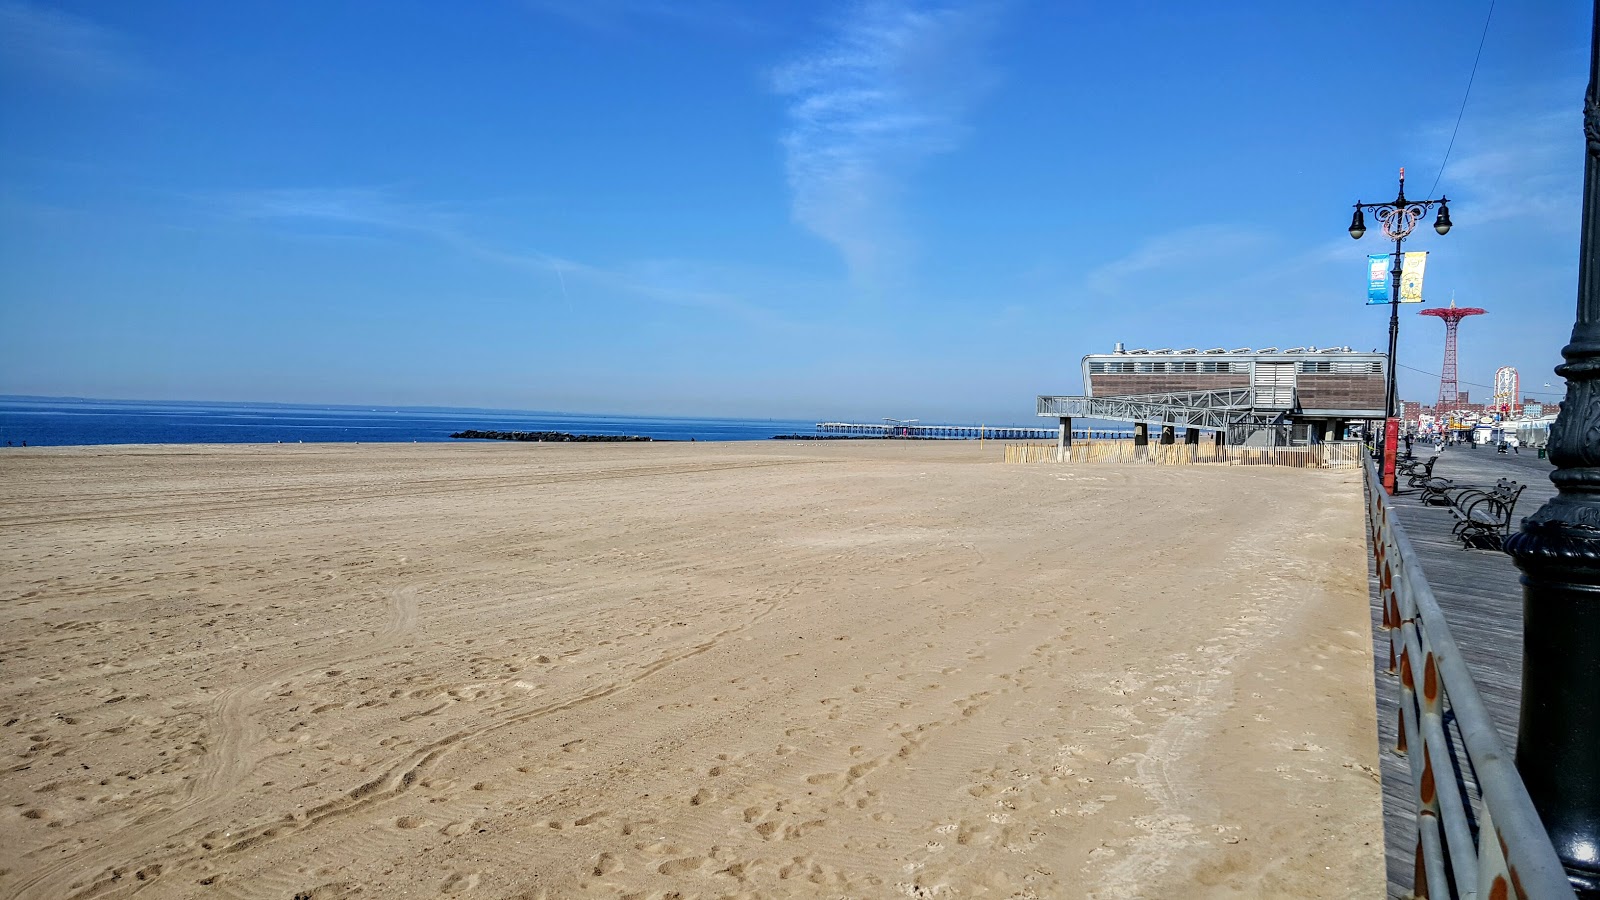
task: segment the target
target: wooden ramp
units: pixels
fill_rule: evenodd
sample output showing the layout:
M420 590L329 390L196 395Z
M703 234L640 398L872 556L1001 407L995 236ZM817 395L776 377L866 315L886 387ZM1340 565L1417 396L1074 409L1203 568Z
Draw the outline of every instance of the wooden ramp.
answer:
M1417 490L1408 490L1393 499L1401 523L1420 557L1424 572L1508 750L1514 748L1519 707L1522 643L1522 598L1519 572L1509 557L1495 550L1463 550L1461 541L1450 534L1454 521L1446 507L1421 506ZM1397 732L1398 680L1387 674L1390 635L1384 631L1376 577L1369 568L1378 722L1389 896L1411 897L1417 829L1407 760L1393 753ZM1537 509L1556 492L1548 477L1553 467L1529 448L1518 454L1502 456L1492 449L1451 447L1435 465L1434 475L1463 483L1491 487L1502 477L1528 485L1513 514L1513 525ZM1476 797L1476 785L1467 784L1469 792Z

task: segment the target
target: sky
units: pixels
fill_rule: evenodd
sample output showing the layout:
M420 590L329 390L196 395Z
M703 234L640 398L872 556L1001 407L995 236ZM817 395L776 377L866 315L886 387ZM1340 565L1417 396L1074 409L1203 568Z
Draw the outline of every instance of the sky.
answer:
M1406 249L1430 251L1424 299L1488 309L1461 326L1460 379L1476 400L1502 364L1519 368L1527 392L1564 390L1554 374L1575 310L1590 6L1578 0L1424 2L1083 4L1018 0L752 3L733 0L552 0L140 3L0 1L0 394L480 407L638 414L1032 422L1035 395L1081 392L1080 357L1114 347L1385 346L1389 307L1365 306L1366 254L1389 251L1374 222L1360 242L1346 235L1353 202L1392 200L1404 165L1409 198L1448 196L1455 228L1443 238L1420 225ZM1401 307L1400 396L1430 402L1437 395L1443 327Z

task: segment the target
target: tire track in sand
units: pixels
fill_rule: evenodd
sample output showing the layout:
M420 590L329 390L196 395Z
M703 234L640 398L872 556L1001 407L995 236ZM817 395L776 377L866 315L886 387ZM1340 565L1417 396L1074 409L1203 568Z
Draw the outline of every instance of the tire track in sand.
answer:
M215 746L205 754L201 770L178 805L160 815L118 831L113 840L87 852L46 866L21 882L16 897L20 900L62 896L61 887L72 869L80 873L98 873L99 879L74 896L92 897L122 883L126 874L135 873L153 860L142 859L155 848L212 817L256 764L249 751L265 737L248 710L264 700L273 688L284 681L344 659L372 654L401 639L416 627L420 582L411 582L391 592L388 621L354 651L348 648L267 668L251 680L228 688L210 702L206 714L207 732L214 736ZM122 886L136 889L148 883L141 874ZM138 861L124 866L115 865L118 859Z
M1232 539L1221 557L1238 561L1235 569L1252 570L1260 583L1249 597L1241 597L1235 620L1205 642L1212 652L1203 654L1198 666L1188 671L1184 693L1190 700L1186 711L1171 713L1150 741L1136 768L1136 782L1157 808L1153 814L1137 818L1134 823L1143 833L1129 841L1128 855L1102 874L1099 889L1110 900L1122 900L1150 896L1162 876L1182 859L1184 851L1195 843L1194 817L1205 804L1203 785L1195 780L1193 746L1227 709L1233 682L1232 669L1238 660L1248 656L1281 632L1280 617L1268 613L1269 608L1297 595L1291 577L1277 565L1264 565L1257 561L1290 559L1279 544L1296 540L1275 531L1269 533L1251 532Z
M209 856L235 854L398 798L424 779L449 752L486 735L599 701L625 691L678 663L702 655L726 639L755 627L780 606L775 598L745 622L724 629L682 651L666 654L627 677L564 700L541 705L476 727L455 731L409 752L367 782L321 804L232 832L229 843L220 845L188 840L174 847L178 835L205 820L205 816L194 816L192 805L137 830L149 855L140 857L123 851L114 854L126 860L131 854L137 861L113 868L112 853L133 842L121 840L90 858L80 857L73 861L88 870L90 861L98 871L98 879L67 896L72 900L87 900L134 893L156 883L160 879L136 880L126 876L157 863L164 878ZM397 628L406 617L415 615L415 603L400 596L405 589L395 592L390 626ZM63 895L28 893L52 874L69 866L65 863L28 880L18 899ZM162 827L180 812L191 813L179 827ZM226 798L216 794L208 800L213 804ZM155 848L171 848L164 854Z
M225 501L162 503L127 512L77 512L70 509L62 515L0 516L0 528L112 522L175 521L192 522L198 518L299 505L321 505L362 502L486 489L527 488L558 484L575 484L633 478L716 473L729 470L812 464L817 460L779 460L739 463L672 464L629 467L606 471L549 472L530 476L502 476L447 479L439 478L399 484L351 485L334 495L314 486L235 489L244 496Z

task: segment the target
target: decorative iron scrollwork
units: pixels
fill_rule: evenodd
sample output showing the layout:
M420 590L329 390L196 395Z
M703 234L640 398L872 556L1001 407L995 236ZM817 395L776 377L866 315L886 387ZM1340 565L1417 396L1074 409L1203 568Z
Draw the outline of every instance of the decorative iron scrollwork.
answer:
M1600 103L1592 94L1586 98L1584 114L1584 127L1587 144L1587 150L1590 156L1600 156Z
M1417 203L1407 203L1402 206L1386 205L1377 209L1375 213L1382 225L1382 232L1389 240L1403 240L1411 233L1417 223L1429 210L1433 204L1429 202L1419 202Z

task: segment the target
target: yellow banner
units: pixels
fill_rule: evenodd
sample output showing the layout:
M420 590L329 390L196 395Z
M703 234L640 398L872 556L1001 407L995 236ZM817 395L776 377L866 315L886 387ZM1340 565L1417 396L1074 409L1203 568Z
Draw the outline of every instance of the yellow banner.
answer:
M1422 303L1422 290L1427 253L1428 252L1404 252L1400 288L1400 303Z

